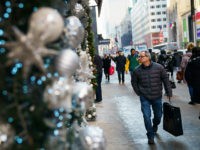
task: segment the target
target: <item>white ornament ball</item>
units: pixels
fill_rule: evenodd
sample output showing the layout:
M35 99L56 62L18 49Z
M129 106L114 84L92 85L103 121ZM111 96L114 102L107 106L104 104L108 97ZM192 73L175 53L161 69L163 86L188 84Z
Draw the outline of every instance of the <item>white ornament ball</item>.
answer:
M93 87L85 82L78 82L74 84L73 94L76 95L77 95L77 103L79 103L84 102L85 104L85 108L87 109L93 105L94 97L94 92Z
M65 49L67 50L63 50L60 54L57 60L57 67L58 71L61 75L69 77L73 75L80 66L79 63L79 58L77 54L72 50L70 49Z
M10 124L5 123L4 125L1 121L0 126L0 149L5 150L3 149L8 149L8 148L12 143L13 145L15 133Z
M57 39L61 34L63 30L64 26L64 22L62 17L56 9L54 9L46 7L42 7L32 14L29 24L29 29L28 36L33 36L33 38L41 40L44 43L48 43L53 41Z
M88 126L86 127L81 129L79 133L79 136L80 144L83 149L92 150L105 150L106 148L106 140L102 129L98 127L94 126Z
M69 47L73 49L77 48L82 41L83 41L84 35L84 29L80 21L77 17L73 16L71 16L66 19L65 20L64 34L65 33L64 39L64 43Z

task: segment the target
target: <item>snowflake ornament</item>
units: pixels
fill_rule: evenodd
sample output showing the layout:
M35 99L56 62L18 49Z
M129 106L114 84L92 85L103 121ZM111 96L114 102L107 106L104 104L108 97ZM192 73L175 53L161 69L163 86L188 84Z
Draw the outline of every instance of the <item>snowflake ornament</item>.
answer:
M46 48L45 45L55 40L59 37L63 30L64 26L64 22L60 14L55 10L51 8L41 8L36 13L35 11L31 17L31 19L29 25L29 30L27 34L28 35L26 35L20 31L17 27L13 27L13 29L16 39L16 41L12 42L7 42L4 46L10 50L8 54L9 61L8 59L7 65L12 65L10 64L17 62L15 61L19 61L23 63L23 76L26 78L30 70L32 65L34 65L43 72L45 72L44 64L42 58L46 56L50 56L58 54L57 53L57 51L50 49Z

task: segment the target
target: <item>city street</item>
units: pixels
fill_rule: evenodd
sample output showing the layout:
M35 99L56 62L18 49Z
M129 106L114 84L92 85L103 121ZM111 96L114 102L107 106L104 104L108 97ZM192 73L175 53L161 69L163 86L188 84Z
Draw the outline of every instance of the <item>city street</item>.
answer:
M158 132L155 138L155 145L152 146L148 145L147 140L142 114L140 110L140 102L138 96L134 92L131 86L129 73L126 76L125 85L118 85L117 74L115 71L115 74L111 76L111 80L109 84L105 79L105 76L103 76L102 86L103 98L103 102L99 104L96 104L97 110L97 120L89 124L100 126L103 130L107 140L107 149L110 150L200 150L200 121L198 118L200 110L200 105L195 105L193 106L188 104L189 100L189 96L186 85L182 83L180 84L177 83L177 88L173 90L172 104L181 108L182 120L183 125L184 135L178 137L174 137L162 129L162 122L159 127ZM166 97L163 97L163 101L167 101Z

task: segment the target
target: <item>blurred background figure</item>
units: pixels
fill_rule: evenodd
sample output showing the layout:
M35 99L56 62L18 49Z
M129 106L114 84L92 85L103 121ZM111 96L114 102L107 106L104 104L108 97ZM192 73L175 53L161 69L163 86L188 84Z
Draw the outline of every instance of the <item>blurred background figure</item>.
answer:
M129 69L129 71L132 79L133 73L134 71L139 64L138 59L138 53L137 55L136 50L132 48L130 51L131 54L127 56L126 69L126 73L127 73Z
M190 43L187 45L187 49L186 54L185 53L182 57L181 66L180 64L181 69L183 72L183 74L185 74L185 70L188 62L190 58L192 55L192 48L194 48L194 43ZM186 83L185 78L185 76L183 76L183 82Z
M118 78L119 84L124 84L125 80L124 76L125 74L125 70L126 58L123 53L124 52L121 51L117 52L116 58L115 56L113 59L116 64L116 70L118 74Z
M96 96L95 103L98 103L102 101L102 91L101 86L102 78L102 74L103 62L100 56L96 54L95 53L94 60L94 64L96 67L96 77L97 83L96 92Z
M156 62L157 62L156 57L155 51L154 53L152 50L153 49L148 49L148 50L151 55L151 61Z
M191 98L191 102L190 100L189 104L194 105L196 103L200 103L200 77L199 79L200 75L200 47L194 47L192 50L192 56L190 58L186 67L185 74L185 79L188 85Z
M109 83L110 80L109 69L111 66L111 60L110 55L106 54L104 54L103 63L104 73L106 78Z

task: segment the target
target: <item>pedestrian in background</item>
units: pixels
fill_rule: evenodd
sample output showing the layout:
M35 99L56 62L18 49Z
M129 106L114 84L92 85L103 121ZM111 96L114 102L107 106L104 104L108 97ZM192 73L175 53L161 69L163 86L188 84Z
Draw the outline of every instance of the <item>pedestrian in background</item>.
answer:
M95 103L98 103L102 101L102 91L101 87L102 77L102 72L103 62L100 56L96 54L95 53L94 60L94 64L96 67L96 77L97 83L96 92L96 96Z
M128 72L128 69L132 78L133 76L133 72L135 69L139 64L138 59L138 55L136 53L135 49L132 48L130 51L131 55L128 55L127 58L126 73Z
M109 83L110 80L109 69L111 66L111 59L109 55L105 54L104 55L103 63L104 73L106 78Z
M122 51L119 51L116 57L113 58L113 59L116 64L116 72L117 70L119 84L124 84L125 80L125 70L126 58L123 53Z
M185 70L189 60L192 55L192 48L194 48L194 44L193 43L189 43L187 46L187 48L186 55L185 53L182 57L181 65L180 66L184 76L183 77L183 82L186 83L185 76ZM192 92L193 94L193 90L191 85L187 84L190 96L191 101L187 104L193 104L192 97L193 97Z
M163 83L168 97L172 97L172 90L170 85L168 76L163 66L159 64L152 61L151 60L151 56L149 52L147 51L143 51L139 53L139 62L142 64L134 71L133 76L131 82L133 88L135 92L140 98L141 106L141 110L143 114L144 122L146 130L147 130L148 144L154 144L154 138L156 131L157 133L158 125L160 124L162 115L162 88ZM152 107L153 112L154 116L153 119L153 123L152 125L151 116L151 105Z
M185 74L185 78L187 83L189 87L193 87L192 88L190 92L193 94L191 94L192 98L191 96L191 101L188 103L194 105L196 103L200 103L200 47L194 47L192 50L192 56L191 56L189 61L186 67Z

